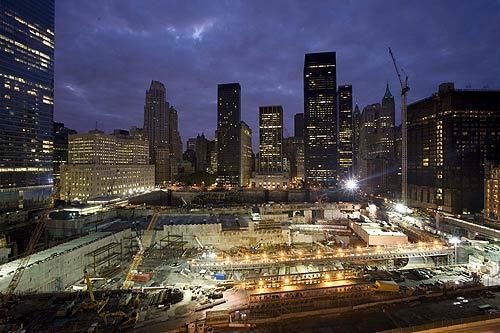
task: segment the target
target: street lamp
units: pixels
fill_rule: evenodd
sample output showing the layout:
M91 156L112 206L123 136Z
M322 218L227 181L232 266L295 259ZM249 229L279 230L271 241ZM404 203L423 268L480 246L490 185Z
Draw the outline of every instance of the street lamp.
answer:
M460 240L458 237L451 237L449 241L450 243L454 245L454 249L455 265L457 264L457 249L458 243L459 245L461 241Z

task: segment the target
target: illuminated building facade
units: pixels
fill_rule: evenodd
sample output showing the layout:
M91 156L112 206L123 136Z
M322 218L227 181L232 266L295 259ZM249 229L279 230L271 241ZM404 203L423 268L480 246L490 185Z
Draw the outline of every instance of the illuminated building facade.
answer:
M61 185L60 196L61 200L72 201L86 202L87 200L103 196L113 196L124 197L145 191L154 189L155 185L155 166L147 164L133 165L124 164L120 165L92 164L65 164L61 166Z
M148 164L149 152L148 142L144 140L136 139L128 135L118 133L114 135L104 133L98 130L94 130L87 133L69 135L69 162L73 164Z
M15 0L1 0L0 5L0 158L0 213L12 211L37 209L49 205L53 182L53 168L52 164L53 144L53 111L54 49L54 1L46 1L42 2L34 0L21 1Z
M263 174L268 174L283 173L283 111L282 106L278 105L276 106L263 106L259 107L259 172Z
M484 209L484 196L485 162L496 164L500 162L500 91L484 90L456 90L453 83L443 83L431 97L413 103L408 106L408 173L409 203L416 206L431 208L453 213L477 213Z
M241 180L241 161L242 157L241 150L241 88L239 83L218 84L217 117L217 184L220 186L240 186Z
M485 196L484 216L487 221L494 223L500 223L500 166L496 166L486 165L485 184Z
M307 186L336 186L338 173L337 140L337 91L336 68L336 52L331 52L305 54L303 78L304 86L304 125L305 147L305 178Z
M351 178L353 161L353 124L352 85L343 85L338 87L339 125L338 150L339 173L342 179L346 179Z
M60 199L68 201L79 201L84 202L90 199L101 196L124 196L148 190L153 189L155 184L155 165L149 165L149 145L147 141L135 138L129 135L127 131L116 131L112 135L95 130L88 133L69 135L68 163L61 166Z
M304 177L304 142L303 137L291 137L283 139L283 152L284 160L289 167L283 170L289 173L291 184L295 187L301 187Z

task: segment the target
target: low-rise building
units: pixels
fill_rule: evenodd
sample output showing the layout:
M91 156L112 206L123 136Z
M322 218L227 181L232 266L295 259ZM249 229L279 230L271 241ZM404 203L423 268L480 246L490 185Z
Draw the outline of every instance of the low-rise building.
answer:
M382 227L379 223L369 222L363 222L351 221L350 224L351 229L369 246L387 246L403 244L408 244L408 238L405 234L400 231L394 230L390 228Z

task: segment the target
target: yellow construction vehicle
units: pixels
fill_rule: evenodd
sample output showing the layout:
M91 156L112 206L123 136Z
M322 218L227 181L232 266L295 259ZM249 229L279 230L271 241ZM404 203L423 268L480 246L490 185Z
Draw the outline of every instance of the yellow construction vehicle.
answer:
M143 258L146 251L142 243L141 237L137 233L137 237L138 247L139 247L138 252L134 256L131 264L129 268L122 288L125 289L129 289L133 287L134 282L133 277ZM152 230L156 224L161 210L160 208L156 208L149 222L145 232L148 232Z

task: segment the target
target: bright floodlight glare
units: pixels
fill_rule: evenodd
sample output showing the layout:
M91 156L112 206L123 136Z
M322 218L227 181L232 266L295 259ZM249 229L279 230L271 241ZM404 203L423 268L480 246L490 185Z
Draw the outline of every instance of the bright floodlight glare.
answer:
M353 190L357 189L358 185L356 180L352 179L350 179L346 181L346 188L349 190Z
M407 208L404 204L400 203L397 203L395 206L396 211L402 214L407 212Z
M449 240L450 243L456 245L460 243L461 242L459 238L457 237L451 237Z

